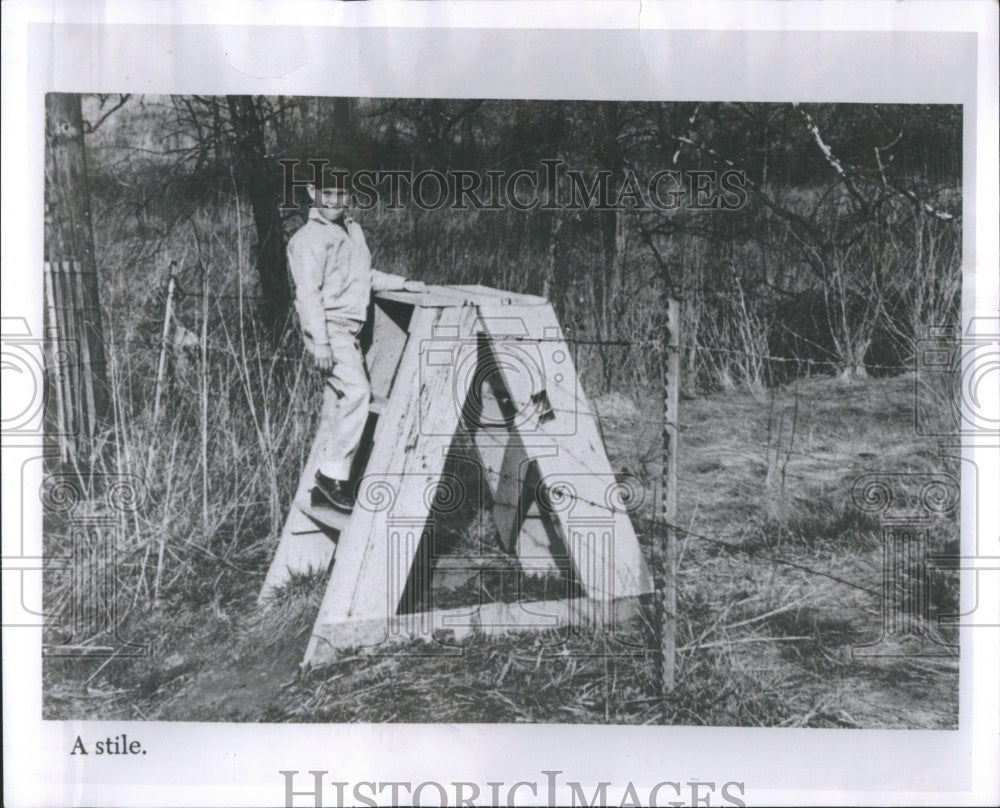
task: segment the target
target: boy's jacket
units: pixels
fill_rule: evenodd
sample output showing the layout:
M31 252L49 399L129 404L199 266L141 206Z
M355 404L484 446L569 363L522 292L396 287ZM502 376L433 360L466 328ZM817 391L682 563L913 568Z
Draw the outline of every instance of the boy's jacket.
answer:
M290 239L287 250L289 268L295 285L295 301L306 344L310 350L328 344L327 323L348 327L352 324L366 321L371 292L402 289L406 278L372 269L370 253L360 225L351 217L345 216L342 224L328 221L315 209L311 209L306 223Z

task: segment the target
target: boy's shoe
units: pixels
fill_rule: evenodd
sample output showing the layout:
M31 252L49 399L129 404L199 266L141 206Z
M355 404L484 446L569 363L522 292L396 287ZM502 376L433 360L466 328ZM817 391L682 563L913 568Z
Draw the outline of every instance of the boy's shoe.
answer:
M347 481L330 478L317 471L315 478L316 485L311 489L311 506L316 507L330 507L342 513L348 514L352 512L354 505L354 500Z

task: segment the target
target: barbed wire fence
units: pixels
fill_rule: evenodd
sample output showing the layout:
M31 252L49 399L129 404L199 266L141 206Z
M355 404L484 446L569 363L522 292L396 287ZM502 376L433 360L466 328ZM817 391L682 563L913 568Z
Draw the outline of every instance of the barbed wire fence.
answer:
M678 345L681 354L694 353L757 359L770 365L794 367L794 376L811 376L830 371L837 372L844 364L835 359L824 359L813 357L785 356L767 353L753 352L742 349L693 343L687 340ZM571 326L566 328L565 342L576 348L619 348L659 356L662 349L662 341L659 337L640 339L609 339L577 337ZM267 298L263 295L227 293L209 293L208 298L210 307L219 301L236 301L253 304L266 302ZM865 362L866 370L890 373L901 373L915 370L914 364ZM185 299L200 300L206 296L204 292L187 290L175 276L172 281L175 289L174 298L177 303ZM297 360L303 355L300 350L287 350L287 358ZM220 327L218 323L208 329L210 335ZM169 293L165 291L159 296L165 301ZM536 342L542 342L546 340L532 339ZM509 337L512 342L517 338Z
M822 579L875 598L882 596L877 589L798 560L793 554L782 553L780 547L747 540L742 536L695 530L678 522L675 505L668 502L671 496L676 500L679 482L689 485L693 480L675 472L671 484L668 470L683 450L677 442L678 406L684 407L681 394L695 391L681 390L680 360L690 351L724 355L742 354L733 348L690 344L690 337L679 331L677 314L664 318L671 326L660 339L596 339L567 335L570 348L608 352L604 359L626 368L641 359L655 367L666 366L664 359L676 358L678 369L668 373L662 389L663 408L638 406L619 424L615 414L604 414L599 403L594 414L603 429L639 429L645 426L663 436L661 482L648 487L652 501L650 510L628 509L628 515L642 535L653 566L656 585L654 622L659 636L650 642L650 652L659 651L661 695L669 694L677 678L676 661L686 650L677 637L677 561L694 542L734 558L752 557L757 562L796 570L812 579ZM243 304L250 306L265 302L262 296L193 289L174 279L174 301L189 299L199 304L189 310L194 316L209 312L211 320L191 320L186 330L200 340L194 347L194 362L232 354L231 336ZM764 355L769 362L791 366L796 375L835 374L839 365L833 360ZM268 360L280 364L302 364L308 358L292 327L276 348L267 344ZM179 550L178 565L188 550L220 567L237 569L223 548L195 541ZM606 379L599 368L588 373L586 353L577 357L582 386L591 402L609 391L599 385ZM914 371L916 367L904 365L871 365L872 369L894 372ZM835 464L838 459L800 452L814 461ZM644 390L646 396L658 396L655 385ZM160 299L165 303L169 291L163 288ZM156 581L160 580L160 563L156 564ZM793 454L791 447L782 447L782 453ZM253 348L265 350L263 340ZM168 556L176 549L167 544ZM659 446L650 448L653 458ZM637 393L641 379L635 377ZM591 381L599 386L588 390ZM239 572L252 575L253 569ZM748 452L757 444L747 444ZM303 405L302 396L295 406Z
M735 356L786 368L794 379L836 374L841 366L836 360L763 354L728 347L692 344L691 337L680 330L680 306L673 302L663 321L664 329L658 339L597 339L574 336L571 327L565 341L575 352L582 385L591 398L610 392L607 388L608 375L594 364L612 362L619 371L642 362L660 368L663 407L653 417L638 410L628 416L628 423L635 427L645 425L660 430L662 443L661 479L658 491L654 485L653 516L647 516L631 510L629 516L648 537L657 593L657 627L660 640L661 684L664 697L673 689L676 678L677 634L677 562L679 542L698 541L731 555L750 555L762 562L789 567L878 597L878 592L845 578L746 543L691 530L677 523L679 409L682 390L681 357L701 353L716 356ZM265 302L259 295L189 290L171 273L170 287L161 294L166 308L163 333L163 351L168 347L172 300L174 304L189 298L200 303L195 312L215 312L215 324L204 322L187 327L178 320L182 335L202 331L199 346L202 356L232 352L231 335L227 334L226 318L235 316L233 311L224 311L224 303L236 302L240 308ZM302 363L306 357L300 342L288 338L271 350L269 361L279 363ZM884 373L902 373L916 369L911 365L873 364L866 367ZM648 383L651 373L632 378L636 388ZM788 454L802 454L818 460L837 461L787 449ZM174 340L171 347L183 350L183 340ZM594 413L600 425L605 418L599 410ZM606 352L596 358L587 352Z

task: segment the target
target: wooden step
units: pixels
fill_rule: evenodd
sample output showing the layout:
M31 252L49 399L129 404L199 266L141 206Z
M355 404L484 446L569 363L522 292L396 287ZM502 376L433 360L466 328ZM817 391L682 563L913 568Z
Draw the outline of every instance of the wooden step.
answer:
M330 507L316 506L312 505L308 490L303 497L296 498L294 506L320 527L342 532L350 521L351 515L342 513Z

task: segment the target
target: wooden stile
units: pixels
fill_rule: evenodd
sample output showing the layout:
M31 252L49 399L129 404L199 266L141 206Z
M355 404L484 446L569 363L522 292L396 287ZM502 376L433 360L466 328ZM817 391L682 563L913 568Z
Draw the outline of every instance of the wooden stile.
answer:
M591 622L604 626L633 612L640 596L652 591L652 582L602 442L594 414L580 390L572 356L550 305L542 298L473 286L431 287L426 294L391 292L377 294L367 359L374 394L386 399L372 402L371 417L377 419L365 468L359 478L356 509L347 517L310 507L307 496L318 460L312 451L259 598L262 604L294 574L333 567L303 663L331 662L340 648L371 646L445 630L458 637L467 631L540 630ZM571 575L580 598L434 609L429 597L436 497L459 496L448 488L462 483L442 477L453 442L462 437L476 449L502 542L516 553L526 574L562 569Z

